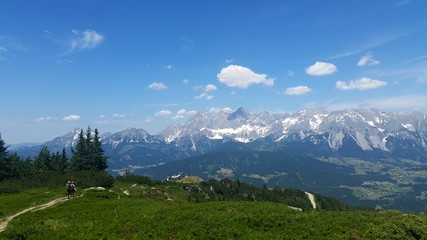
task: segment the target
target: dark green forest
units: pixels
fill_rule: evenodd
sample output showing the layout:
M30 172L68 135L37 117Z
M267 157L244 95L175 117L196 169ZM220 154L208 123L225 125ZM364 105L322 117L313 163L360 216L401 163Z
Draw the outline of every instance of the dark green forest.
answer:
M90 186L96 183L97 186L111 186L113 179L107 172L107 158L104 154L101 143L98 130L96 128L93 132L89 126L86 131L80 131L77 143L72 149L71 156L68 156L64 148L61 152L51 152L45 145L34 158L23 158L16 153L12 153L8 151L8 147L0 135L0 193L14 192L18 192L27 188L42 187L54 187L60 185L69 180L73 180L84 186Z

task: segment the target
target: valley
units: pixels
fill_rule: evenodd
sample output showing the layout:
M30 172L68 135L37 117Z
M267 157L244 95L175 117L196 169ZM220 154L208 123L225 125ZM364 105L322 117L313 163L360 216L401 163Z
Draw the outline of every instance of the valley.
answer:
M427 189L427 118L425 114L415 112L411 113L385 112L375 109L353 109L329 112L322 109L308 109L293 113L272 113L266 112L252 113L242 107L233 112L221 112L214 114L201 111L184 123L166 128L157 135L152 135L142 129L130 128L117 133L105 133L101 135L102 145L108 158L109 171L114 174L122 174L128 172L145 175L158 179L162 179L180 172L198 176L206 180L210 178L219 179L226 178L237 179L259 186L266 184L270 187L292 187L336 197L348 203L418 212L427 211L427 202L425 196ZM68 153L75 142L77 130L43 144L57 151L65 147ZM40 150L40 146L21 147L15 150L23 156L34 156Z

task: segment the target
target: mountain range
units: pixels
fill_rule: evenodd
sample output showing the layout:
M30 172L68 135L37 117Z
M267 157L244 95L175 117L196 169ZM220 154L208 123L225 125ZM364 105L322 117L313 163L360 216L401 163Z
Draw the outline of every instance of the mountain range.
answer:
M101 134L105 154L109 157L109 170L116 173L129 171L157 178L164 178L178 172L184 172L198 175L205 178L212 177L217 178L226 177L237 178L251 183L303 188L312 191L329 194L348 201L362 201L394 207L401 208L399 200L416 202L419 210L423 210L427 199L427 157L427 114L418 112L409 113L381 111L377 109L352 109L337 111L327 111L323 109L307 109L293 113L274 113L264 112L252 113L242 107L233 112L222 111L214 114L201 111L183 124L168 127L155 136L142 129L130 128L120 132ZM45 143L51 151L60 151L64 147L69 150L76 142L79 128L74 131ZM36 155L42 146L20 146L14 150L23 155Z

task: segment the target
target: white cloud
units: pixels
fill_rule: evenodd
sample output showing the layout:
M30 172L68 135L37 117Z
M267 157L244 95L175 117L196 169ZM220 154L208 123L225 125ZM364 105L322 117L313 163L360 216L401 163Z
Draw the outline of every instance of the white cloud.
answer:
M351 90L355 89L360 90L367 90L374 89L388 85L387 84L387 82L379 80L363 77L363 78L353 81L351 81L348 83L341 81L337 81L336 84L336 88L340 90Z
M104 115L100 115L99 114L98 119L102 119L100 120L105 119L106 119L106 116Z
M245 89L254 84L263 84L267 86L273 86L275 79L270 77L265 74L258 74L254 72L248 68L236 65L230 65L222 69L217 75L218 81L230 87L236 87L240 88Z
M230 107L218 108L213 107L211 108L210 108L209 112L213 114L216 114L222 111L223 112L228 113L232 113L233 111Z
M318 61L313 65L311 66L306 69L306 73L310 75L319 76L330 75L336 72L337 71L337 67L333 64L324 62L320 62Z
M208 86L207 84L204 91L206 92L215 91L217 90L217 87L216 86L212 84L208 84Z
M380 64L380 61L373 58L372 54L370 53L368 53L361 57L361 58L357 64L359 67L366 66L372 66Z
M189 80L188 79L184 79L181 81L185 84L188 84L189 82Z
M162 110L160 111L156 113L155 112L155 116L160 117L170 117L172 116L172 112L168 110Z
M288 73L288 76L292 77L292 75L293 77L295 73L293 71L289 70L288 69L287 75Z
M307 93L311 91L311 89L309 87L305 86L296 86L298 87L287 88L285 92L286 95L302 95Z
M189 117L194 116L197 112L193 110L192 111L188 111L184 109L180 109L173 118L173 119L177 119Z
M235 61L233 60L235 59L227 59L226 58L225 63L230 64Z
M217 89L217 87L216 86L212 84L207 84L203 89L204 92L199 95L195 96L194 99L203 99L212 100L215 96L213 94L209 94L209 92L216 91ZM198 87L193 89L198 90L202 88L201 86Z
M71 54L73 53L96 48L98 45L104 41L105 37L95 31L91 30L86 30L83 32L81 32L77 30L72 30L72 32L74 36L73 38L69 40L68 45L69 43L69 49L67 53L65 54Z
M155 82L151 83L148 87L151 89L158 90L163 90L167 89L167 87L164 83L160 82Z
M63 121L77 121L81 119L82 118L78 115L74 115L72 114L70 115L69 115L63 118Z
M212 100L214 97L214 95L211 95L206 92L201 93L200 95L193 97L196 99L203 99Z
M124 114L119 113L115 113L114 115L113 113L113 118L123 118L127 116Z
M153 117L150 116L148 117L144 120L144 123L152 123L154 121Z
M167 65L164 67L168 70L172 69L174 67L171 65Z

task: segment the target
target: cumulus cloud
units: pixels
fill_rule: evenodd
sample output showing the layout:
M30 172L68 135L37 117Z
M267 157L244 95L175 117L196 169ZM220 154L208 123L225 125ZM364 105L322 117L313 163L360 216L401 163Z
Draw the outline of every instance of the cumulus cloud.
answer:
M158 90L163 90L167 89L167 87L164 83L160 82L155 82L151 83L148 87L151 89Z
M320 62L318 61L313 65L312 65L306 69L306 73L310 75L319 76L330 75L336 72L337 71L337 67L333 64L324 62Z
M214 97L214 95L211 95L206 92L205 92L201 93L201 94L194 97L196 99L203 99L212 100Z
M207 84L203 89L204 92L199 95L198 95L193 98L198 99L203 99L212 100L215 96L212 94L209 93L217 90L217 88L216 86L212 84ZM195 90L203 88L200 86L197 87L199 88L195 88Z
M217 87L216 86L212 84L208 84L207 86L206 84L205 91L205 92L216 91L217 89Z
M360 90L367 90L374 89L388 85L387 84L387 82L379 80L363 77L363 78L353 81L351 81L348 83L341 81L337 81L336 84L336 88L340 90L351 90L355 89Z
M222 111L223 112L228 113L232 113L233 111L234 110L229 107L219 108L211 107L213 108L210 108L209 112L215 114L216 114Z
M173 118L173 119L177 119L189 117L194 116L197 112L193 110L189 111L188 111L185 109L180 109Z
M86 30L82 32L81 32L77 30L72 30L73 36L68 42L69 46L69 51L65 54L70 54L81 51L93 49L95 48L105 40L105 37L95 31L91 30Z
M305 86L299 86L295 87L287 88L285 92L285 95L302 95L307 93L311 91L311 89L309 87Z
M160 111L156 113L155 112L155 116L160 117L170 117L172 116L172 112L168 110L162 110Z
M235 59L227 59L226 58L225 63L230 64L235 61L233 60Z
M222 69L217 75L218 81L230 87L237 87L243 89L245 89L254 84L263 84L267 86L273 86L275 79L270 77L265 74L258 74L254 72L250 69L242 66L234 65L230 65Z
M380 61L373 58L372 54L370 53L368 53L361 57L361 58L357 64L359 67L368 66L372 66L380 64Z
M69 115L63 118L63 121L77 121L81 119L82 118L78 115L74 115L72 114L70 115Z

